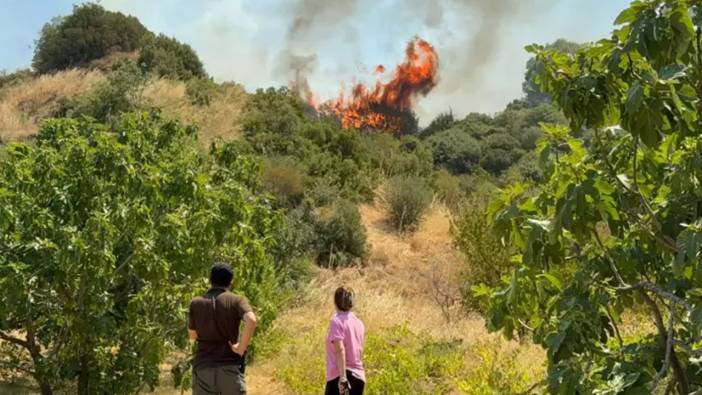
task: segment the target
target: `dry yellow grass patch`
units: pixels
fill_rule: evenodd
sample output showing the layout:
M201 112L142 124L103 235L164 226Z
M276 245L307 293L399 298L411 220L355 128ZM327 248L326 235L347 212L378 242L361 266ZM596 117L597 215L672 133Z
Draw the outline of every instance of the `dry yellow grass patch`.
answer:
M29 137L37 132L41 121L45 118L53 116L60 108L62 101L73 99L86 93L105 78L102 72L73 69L47 75L43 75L17 86L8 87L0 90L0 141L6 142Z
M514 352L517 367L524 372L538 372L543 368L544 352L538 347L505 340L499 335L487 333L483 319L479 316L455 312L451 321L447 322L444 314L432 297L434 287L432 276L444 269L448 274L443 280L455 287L460 280L456 275L461 257L453 246L450 233L451 223L449 212L443 206L435 205L428 214L417 231L411 235L398 235L387 222L387 214L380 204L362 205L360 209L371 247L371 257L367 266L335 270L317 269L314 278L303 290L299 301L292 307L282 313L274 323L274 328L297 339L291 344L284 344L279 353L251 371L251 382L260 383L287 366L302 360L312 360L323 369L324 339L327 324L334 311L332 298L334 290L341 285L352 287L357 295L355 312L365 323L368 336L404 324L415 333L425 333L436 339L447 340L460 340L463 345L470 346L488 341L495 342L506 352ZM469 367L482 363L469 353L465 364ZM320 372L310 372L316 383ZM287 393L290 391L277 389L275 393Z
M19 85L0 89L0 142L7 142L30 137L38 132L40 124L43 119L57 115L64 103L87 93L106 78L105 74L98 70L71 69L48 75L42 75ZM218 138L229 140L236 138L241 134L239 120L248 96L242 86L235 84L226 84L216 88L209 106L192 105L186 93L186 82L157 78L149 81L144 89L143 96L147 104L161 108L164 115L198 127L200 140L205 147ZM120 58L132 58L136 54L120 54ZM106 65L115 59L107 59L103 60Z
M161 108L165 116L177 119L185 123L194 125L199 128L199 141L206 147L216 139L230 140L236 138L240 135L240 126L239 122L246 100L247 95L242 86L234 84L228 84L218 88L208 106L199 106L191 104L186 92L186 84L181 81L176 81L159 78L149 81L143 93L144 97L151 105Z

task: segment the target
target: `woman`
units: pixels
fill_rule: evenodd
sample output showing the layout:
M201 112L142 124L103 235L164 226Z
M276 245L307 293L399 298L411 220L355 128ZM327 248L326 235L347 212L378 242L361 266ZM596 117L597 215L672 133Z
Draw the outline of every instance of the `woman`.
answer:
M341 287L335 291L334 300L336 311L330 322L326 343L326 386L325 395L349 394L354 395L359 395L363 394L365 382L365 375L362 360L365 328L363 323L352 311L354 300L354 293L349 289Z

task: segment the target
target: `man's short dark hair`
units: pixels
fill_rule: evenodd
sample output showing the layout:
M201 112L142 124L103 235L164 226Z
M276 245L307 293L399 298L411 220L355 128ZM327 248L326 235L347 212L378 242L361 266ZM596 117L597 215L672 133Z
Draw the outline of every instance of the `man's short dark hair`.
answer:
M215 262L211 268L210 277L210 281L213 286L227 287L230 286L233 278L233 271L231 267L228 263L224 262Z
M354 298L354 292L350 289L343 287L339 287L335 292L334 297L334 301L336 306L338 310L343 311L349 311L353 308Z

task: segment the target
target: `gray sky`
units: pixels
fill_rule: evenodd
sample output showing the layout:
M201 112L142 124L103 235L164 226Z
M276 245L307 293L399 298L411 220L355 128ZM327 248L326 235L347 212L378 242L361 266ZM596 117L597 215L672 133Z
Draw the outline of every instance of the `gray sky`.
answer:
M450 109L458 116L475 111L492 113L501 110L511 100L521 96L521 84L528 55L522 48L531 43L546 43L562 38L580 42L595 40L610 35L614 18L629 2L625 0L452 0L434 1L412 0L202 0L101 0L102 6L136 16L152 31L165 33L191 45L199 54L207 70L218 81L231 80L242 83L249 91L261 87L286 85L293 77L285 59L291 55L313 57L307 75L311 87L322 98L336 97L342 83L373 82L372 68L383 63L389 70L404 59L404 46L415 34L433 44L439 55L439 84L427 97L419 99L416 111L425 125L436 113ZM0 17L0 34L12 41L0 51L0 69L12 70L30 64L34 40L43 24L53 16L70 13L73 0L3 0L9 3Z

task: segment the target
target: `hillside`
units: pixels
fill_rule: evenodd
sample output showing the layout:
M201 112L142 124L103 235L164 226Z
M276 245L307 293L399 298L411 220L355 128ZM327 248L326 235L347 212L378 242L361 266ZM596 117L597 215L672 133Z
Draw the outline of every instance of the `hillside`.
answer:
M284 393L309 393L323 384L323 342L329 317L333 311L331 296L339 285L351 286L358 294L357 313L365 323L371 347L382 344L386 351L417 348L423 342L455 345L456 366L427 377L422 391L431 392L443 387L442 393L482 394L500 388L506 391L523 390L538 381L545 357L540 348L503 340L499 335L487 333L484 321L479 315L461 313L456 293L460 285L458 272L462 258L452 245L450 230L450 213L440 205L434 206L416 233L404 237L391 230L386 210L378 202L361 206L361 212L372 250L367 266L337 270L317 269L312 280L302 288L300 298L275 321L270 341L278 344L251 369L250 381L253 392L260 384L261 394ZM379 355L383 350L366 349L371 359L369 374L379 380L388 380L387 376L404 373L422 375L421 367L392 366L397 364L416 363L415 356L407 355L405 360ZM448 321L437 299L437 292L454 293ZM395 393L398 388L376 386L369 393ZM419 337L415 338L402 336L399 327ZM269 390L272 380L281 392ZM395 385L412 382L399 379Z
M30 138L38 132L42 120L51 117L64 116L79 100L84 98L97 88L106 84L106 72L101 70L111 68L109 64L93 69L71 69L38 76L19 75L16 80L9 80L0 85L0 142L8 142ZM242 87L236 84L223 84L211 89L204 87L208 105L197 104L188 94L188 82L152 76L139 85L136 100L142 108L158 108L165 116L179 119L185 123L197 126L200 131L200 140L204 147L208 147L211 142L218 138L229 140L241 134L239 118L246 102L247 95Z
M544 352L538 347L505 340L496 334L487 334L483 318L476 314L467 314L461 311L457 293L461 285L458 273L462 256L453 246L450 230L451 213L438 203L433 207L415 234L402 236L396 233L389 224L388 215L381 202L361 205L361 213L372 251L367 264L361 267L335 270L319 268L314 270L311 278L299 291L295 298L273 323L270 333L257 340L266 350L247 370L247 384L252 394L297 394L318 392L324 381L324 339L329 318L333 312L331 298L337 286L351 286L357 294L356 312L365 324L371 348L381 345L387 351L402 353L428 343L449 345L450 355L437 354L435 358L454 358L454 366L448 368L437 365L438 372L423 372L421 367L400 366L407 363L417 363L417 356L407 355L398 359L378 354L385 351L369 349L365 352L372 355L368 374L376 380L385 380L393 374L428 374L422 388L415 389L412 393L449 393L484 394L501 389L507 392L524 391L543 374ZM397 393L393 385L399 386L413 381L400 379L379 390L378 384L371 387L369 394ZM442 311L440 297L445 293L453 293L454 300L450 303L448 319ZM167 395L180 393L163 387L154 394ZM164 379L168 382L167 371L170 366L164 365Z

